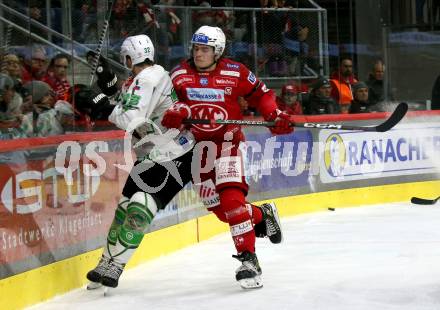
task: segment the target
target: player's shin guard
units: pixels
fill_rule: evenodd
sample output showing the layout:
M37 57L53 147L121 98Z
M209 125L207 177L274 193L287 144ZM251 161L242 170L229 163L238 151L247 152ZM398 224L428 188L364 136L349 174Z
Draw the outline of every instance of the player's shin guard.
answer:
M137 192L132 197L127 205L126 212L126 216L118 231L117 238L113 238L109 235L107 246L107 250L110 256L110 265L109 267L102 277L101 282L103 285L111 287L116 287L120 276L125 266L141 242L143 238L145 230L148 228L157 212L157 205L153 198L149 193Z
M112 223L108 233L107 242L112 242L112 240L116 240L119 233L121 227L125 220L127 211L127 206L130 200L126 197L122 197L119 202L117 208L115 212L115 216ZM108 246L104 246L104 251L98 265L87 273L87 279L92 282L101 283L102 278L105 273L109 267L110 258L111 256L108 249ZM113 245L114 243L117 241L113 241ZM92 284L90 287L94 287Z
M254 229L255 235L258 238L262 238L266 237L266 229L265 224L263 220L263 214L261 209L257 206L250 203L246 203L246 206L251 217L254 225Z
M244 193L238 188L227 188L220 192L220 207L221 212L224 212L226 219L229 224L232 237L238 253L246 251L253 253L255 252L255 235L254 233L252 219L245 205L245 200Z

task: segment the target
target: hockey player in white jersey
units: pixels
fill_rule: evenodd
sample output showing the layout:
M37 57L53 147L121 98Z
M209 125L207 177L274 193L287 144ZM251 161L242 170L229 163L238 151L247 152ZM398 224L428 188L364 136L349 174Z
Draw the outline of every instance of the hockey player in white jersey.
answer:
M162 67L154 63L154 47L149 37L143 34L126 38L121 47L121 60L127 68L131 69L132 76L123 84L121 91L116 88L117 76L104 71L102 67L97 67L98 83L104 94L95 95L90 101L91 116L101 119L106 118L120 128L134 134L132 140L137 157L137 161L132 169L125 185L110 228L103 254L96 268L88 272L87 277L91 282L87 288L94 288L100 286L116 287L120 276L126 264L141 242L145 232L158 210L165 207L168 203L191 179L191 166L193 140L190 132L177 130L171 131L161 126L162 115L173 103L173 87L167 71Z

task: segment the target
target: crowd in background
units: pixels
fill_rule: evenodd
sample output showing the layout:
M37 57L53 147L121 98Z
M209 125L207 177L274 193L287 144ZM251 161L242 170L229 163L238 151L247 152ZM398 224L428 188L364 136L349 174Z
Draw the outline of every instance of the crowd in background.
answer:
M74 110L70 98L70 84L67 78L67 72L71 58L65 54L58 54L48 59L44 47L34 47L29 59L23 59L14 54L3 55L0 64L0 127L2 134L2 139L7 139L21 137L43 137L62 134L73 125L74 117Z
M22 137L41 137L61 134L71 129L74 121L81 119L81 113L75 109L72 95L75 91L71 86L67 76L70 62L70 56L63 54L57 54L49 59L43 46L34 46L29 59L23 58L13 54L6 54L1 58L0 91L0 128L10 136L3 134L3 138ZM353 61L347 57L343 57L338 68L332 74L329 78L321 77L309 83L305 83L297 80L282 87L277 100L280 109L291 114L306 114L310 115L325 114L363 113L387 110L385 97L392 98L391 88L384 89L383 81L385 66L383 62L379 60L373 64L370 76L363 81L358 79L353 72ZM243 98L239 100L245 115L255 115Z
M339 114L358 113L381 112L390 110L386 103L393 100L393 95L390 86L384 87L384 79L385 65L382 60L378 60L372 65L371 72L365 80L361 80L356 77L353 70L353 61L348 57L341 57L340 66L331 74L330 78L321 77L308 85L295 82L283 86L280 96L277 99L278 104L281 109L291 114L306 114L310 115L327 114Z

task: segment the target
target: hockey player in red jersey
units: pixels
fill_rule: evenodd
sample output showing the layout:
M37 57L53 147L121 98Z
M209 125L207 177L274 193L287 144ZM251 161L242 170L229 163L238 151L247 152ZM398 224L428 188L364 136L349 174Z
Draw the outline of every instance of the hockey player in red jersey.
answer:
M222 221L228 223L237 252L234 257L243 263L236 271L236 279L243 288L262 287L261 271L255 251L255 241L256 233L262 226L273 243L281 242L282 234L275 204L265 204L259 207L247 204L245 200L248 190L248 186L245 180L242 156L239 147L240 142L245 141L240 125L193 125L189 126L197 142L194 154L199 156L198 160L193 160L193 164L197 169L193 170L192 178L204 204L211 211ZM186 118L201 119L243 119L237 97L243 97L262 114L265 120L275 122L275 126L269 128L273 134L287 134L293 132L292 121L289 115L277 109L274 93L242 64L222 57L226 41L223 31L219 27L202 26L193 34L191 42L191 58L183 62L172 71L171 78L180 103L175 104L165 112L162 123L167 128L182 128ZM211 156L207 146L215 144L215 156Z

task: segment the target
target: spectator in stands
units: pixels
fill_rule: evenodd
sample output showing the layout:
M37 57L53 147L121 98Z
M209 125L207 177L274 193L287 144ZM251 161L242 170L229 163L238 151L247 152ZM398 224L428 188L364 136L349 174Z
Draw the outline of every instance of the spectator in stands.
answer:
M340 66L339 70L333 73L330 80L332 88L331 93L332 98L337 102L340 106L341 113L348 113L349 107L353 98L351 86L358 82L353 72L353 64L352 60L348 57L341 58Z
M40 9L44 6L44 2L40 0L30 0L28 4L28 16L38 22L44 25L46 24L46 14L45 10ZM30 27L30 32L40 37L47 39L47 31L39 27L34 25L32 23L28 26Z
M0 71L8 75L13 79L20 82L22 81L22 68L21 63L17 55L12 54L8 54L3 57L3 58Z
M331 96L332 87L330 82L328 79L321 77L312 85L312 89L309 96L304 96L303 101L303 107L305 114L317 115L318 114L340 114L340 107Z
M167 33L169 41L169 45L175 45L179 43L179 39L181 20L178 16L178 10L173 8L168 8L163 10L164 15L160 23L161 27L168 28ZM175 4L175 0L163 0L163 4L168 6L172 6ZM164 23L162 26L162 22Z
M21 121L21 107L23 103L22 97L15 91L15 84L12 78L4 73L0 73L0 121L4 126L6 122L11 122L11 127L13 122Z
M48 136L62 134L66 131L60 121L62 114L70 114L66 108L66 104L59 105L57 109L54 108L56 100L55 101L56 94L47 83L40 81L32 81L25 84L24 87L29 93L32 99L32 103L33 111L24 115L21 127L28 137L44 137ZM73 109L71 109L71 116L73 117Z
M74 108L76 119L77 124L84 127L86 131L93 131L92 113L90 104L90 100L95 94L91 88L83 84L76 84L68 91L71 96L68 101Z
M387 98L385 98L384 85L384 75L385 67L384 63L380 60L379 60L374 63L373 70L370 74L367 82L366 82L369 88L369 100L371 104L376 104L385 100L389 99L393 100L393 96L391 92L391 87L388 87Z
M284 46L288 57L289 67L289 73L295 75L309 75L304 71L309 60L309 46L306 41L309 33L309 29L306 25L302 23L298 12L290 12L286 14L284 30ZM293 8L292 3L286 2L283 7ZM296 7L298 7L298 3L295 3Z
M267 10L263 9L268 8L277 7L277 1L260 0L262 11L257 13L256 20L256 29L259 34L257 37L257 43L262 45L264 52L264 58L259 60L266 64L266 68L270 76L287 76L288 70L287 62L284 56L283 40L283 36L285 16L285 12L281 11Z
M368 86L365 82L359 81L358 83L354 84L352 88L353 92L353 96L354 98L350 106L349 113L366 113L370 112L370 108L371 104L369 101L369 90Z
M30 63L25 64L23 71L23 83L25 83L34 80L41 80L46 73L47 67L47 57L45 49L42 47L31 47L32 51Z
M96 20L96 1L92 0L85 0L81 1L72 1L72 24L73 38L79 42L90 43L96 43L96 40L91 42L85 42L85 39L88 38L97 37ZM90 32L93 30L94 28L94 32Z
M67 71L69 67L70 61L70 57L66 54L58 54L52 58L48 68L47 74L42 78L42 81L47 83L55 91L56 95L56 100L67 100L69 95L68 94L70 87L70 85L67 79Z
M436 79L432 89L431 104L432 111L433 110L440 110L440 74Z
M279 109L291 115L298 115L303 114L301 103L298 100L298 89L297 87L293 85L287 84L282 87L281 96L277 96L276 101Z

